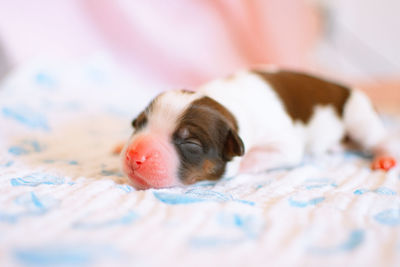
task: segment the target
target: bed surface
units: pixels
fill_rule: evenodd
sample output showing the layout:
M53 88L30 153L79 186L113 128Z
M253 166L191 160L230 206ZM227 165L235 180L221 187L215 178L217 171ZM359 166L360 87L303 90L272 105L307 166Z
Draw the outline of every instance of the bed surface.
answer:
M305 158L301 165L293 169L279 169L254 175L242 175L217 182L202 182L184 188L138 191L131 187L119 170L119 159L111 154L114 145L130 136L130 120L146 105L152 94L143 89L134 79L109 62L92 62L58 65L42 62L23 67L11 73L0 88L0 266L263 266L400 266L400 178L398 168L388 173L369 171L369 157L358 153L349 152L317 158ZM400 121L391 117L386 123L393 129L399 129Z

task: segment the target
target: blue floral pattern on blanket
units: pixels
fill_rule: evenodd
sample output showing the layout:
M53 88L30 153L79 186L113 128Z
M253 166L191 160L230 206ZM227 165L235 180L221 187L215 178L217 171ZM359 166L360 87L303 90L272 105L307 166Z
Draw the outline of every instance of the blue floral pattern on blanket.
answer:
M156 198L162 202L168 204L176 205L177 204L188 204L206 201L221 202L233 201L252 206L256 204L251 201L236 199L233 198L230 194L226 194L211 190L208 190L197 188L193 189L190 189L183 193L182 194L166 192L160 192L156 191L153 193Z
M34 173L23 177L19 177L13 178L10 181L11 185L14 186L31 186L35 187L36 186L45 184L48 185L59 185L64 183L65 181L64 177L43 173Z
M46 213L57 206L59 203L59 201L50 196L45 196L41 197L37 196L33 191L29 193L23 194L17 197L14 202L17 205L23 208L20 212L0 212L0 222L15 223L26 217L36 216L40 216Z
M391 226L396 226L400 225L400 209L387 209L389 210L385 210L378 213L374 216L374 219L381 224Z
M103 260L109 261L109 264L123 263L124 255L113 247L109 245L103 245L103 246L87 244L72 244L64 245L56 244L54 245L50 245L31 248L21 248L13 250L13 258L19 263L28 266L89 266Z
M78 221L73 224L72 227L78 229L95 229L111 227L113 226L126 225L133 223L137 218L138 220L138 216L134 211L130 211L125 214L116 218L108 219L109 220L95 221L96 222L90 221Z
M258 216L251 214L247 215L243 215L236 213L231 214L229 213L219 213L215 219L217 224L220 229L218 234L210 235L195 236L189 239L189 244L192 248L205 249L219 247L232 246L237 245L244 242L257 240L263 229L264 223L262 219ZM235 230L229 234L231 235L226 236L224 232L227 230Z
M50 128L48 124L48 122L44 114L38 112L34 110L32 110L26 107L3 107L2 110L3 116L7 118L11 119L27 127L34 129L40 129L48 131Z
M370 155L351 151L319 158L306 158L300 166L227 178L220 181L203 181L190 186L164 189L136 190L119 169L119 158L111 153L115 144L129 137L131 133L129 122L157 92L149 92L138 77L127 74L104 58L70 67L41 64L13 73L0 87L0 237L1 249L0 266L159 266L171 263L181 266L236 266L309 266L356 266L400 266L400 209L400 177L397 169L387 173L369 171ZM400 120L391 118L392 126L400 128Z
M365 239L365 231L360 229L356 229L349 232L348 237L343 242L336 245L334 245L330 247L310 247L309 250L311 253L321 255L327 255L340 253L353 251L354 250L361 246Z

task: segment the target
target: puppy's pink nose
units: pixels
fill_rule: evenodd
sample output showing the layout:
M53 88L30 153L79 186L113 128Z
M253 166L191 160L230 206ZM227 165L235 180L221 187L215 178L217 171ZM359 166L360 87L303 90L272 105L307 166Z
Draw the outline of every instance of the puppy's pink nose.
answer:
M125 153L123 168L125 172L137 188L144 189L152 187L157 188L171 186L177 184L175 172L176 173L178 160L176 156L175 148L171 145L169 141L162 138L162 136L147 134L143 134L134 138Z
M135 170L139 169L146 160L147 157L145 155L141 154L139 154L136 150L132 149L130 150L128 150L126 154L126 161L129 162L130 165L133 170Z

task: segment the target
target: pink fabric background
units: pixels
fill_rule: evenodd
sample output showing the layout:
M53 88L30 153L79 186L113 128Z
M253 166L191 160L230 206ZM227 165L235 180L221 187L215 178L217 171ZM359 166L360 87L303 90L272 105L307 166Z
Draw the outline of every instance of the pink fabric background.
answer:
M271 63L286 67L314 71L362 86L379 106L398 107L400 102L400 37L397 33L400 26L400 18L396 12L400 6L398 0L388 0L377 6L375 0L355 0L350 3L345 0L319 1L297 0L259 0L245 1L199 0L192 1L180 0L167 1L161 0L136 1L122 0L66 0L62 1L44 0L29 1L28 0L0 1L0 48L5 49L8 59L14 66L37 59L67 60L80 60L98 53L105 53L146 81L152 81L162 85L161 91L177 87L192 88L215 77L224 76L238 69L259 64ZM331 14L336 20L336 34L327 38L322 29L327 18L322 19L315 3L330 5ZM329 54L316 56L320 40L325 40ZM0 70L6 64L0 60Z
M37 57L74 58L85 57L96 51L108 51L122 63L150 78L159 80L169 86L195 86L214 77L224 75L241 68L261 63L272 63L295 68L304 68L309 65L308 58L317 31L317 19L311 7L305 1L291 0L224 1L218 0L191 1L179 0L172 1L152 0L142 2L95 0L52 1L48 0L32 1L17 0L0 3L0 37L14 62L21 62Z

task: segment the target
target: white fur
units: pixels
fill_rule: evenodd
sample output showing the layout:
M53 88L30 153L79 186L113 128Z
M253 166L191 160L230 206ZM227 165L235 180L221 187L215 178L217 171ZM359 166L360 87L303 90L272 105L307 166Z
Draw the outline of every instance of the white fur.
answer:
M353 90L351 95L345 106L344 113L344 123L347 130L351 138L355 140L362 145L365 149L374 150L380 143L384 141L386 134L384 127L378 115L374 110L372 105L370 101L365 94L357 90Z
M276 93L265 81L257 75L247 71L243 71L228 79L222 79L213 81L200 88L201 92L213 98L226 107L235 115L239 125L239 134L245 145L246 155L241 158L237 158L232 162L228 164L228 176L232 175L239 170L246 172L255 172L267 169L298 164L306 152L317 155L324 153L337 147L346 132L366 149L373 150L383 139L385 135L382 124L367 97L359 91L352 91L350 98L345 106L343 119L339 118L332 106L316 106L311 120L306 124L297 121L293 122Z
M173 132L176 128L178 121L184 111L187 109L191 102L201 97L203 95L200 93L190 94L179 91L169 91L164 93L159 97L155 101L153 105L153 111L149 113L148 124L146 128L147 131L156 132L162 134L166 136L171 136Z
M330 150L336 146L340 141L344 137L345 131L344 125L342 121L338 116L332 106L318 106L314 108L314 112L312 117L307 125L302 126L306 132L305 141L306 151L314 155L320 155Z

